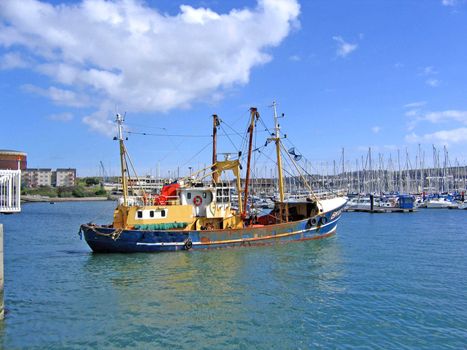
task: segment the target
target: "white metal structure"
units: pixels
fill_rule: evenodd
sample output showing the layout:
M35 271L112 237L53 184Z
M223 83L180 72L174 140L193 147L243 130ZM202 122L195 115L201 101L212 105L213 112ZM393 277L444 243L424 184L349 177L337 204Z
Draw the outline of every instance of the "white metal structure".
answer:
M0 170L0 213L13 213L21 211L20 195L21 189L21 170Z

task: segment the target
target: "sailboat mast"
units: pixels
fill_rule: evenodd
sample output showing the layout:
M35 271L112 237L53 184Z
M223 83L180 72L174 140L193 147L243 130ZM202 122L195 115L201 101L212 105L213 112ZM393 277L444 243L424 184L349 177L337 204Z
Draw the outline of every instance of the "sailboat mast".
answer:
M276 102L274 100L273 104L274 114L275 134L275 137L272 139L275 141L276 149L277 160L278 172L278 182L280 201L282 204L284 201L284 189L283 178L282 163L280 147L280 126L278 122L278 119L276 106Z
M217 156L217 126L219 125L219 121L218 117L215 113L212 117L213 117L213 135L212 133L213 139L213 147L212 162L213 166L212 169L213 173L212 175L212 179L214 183L218 183L219 179L219 175L216 170Z
M251 158L253 143L253 134L255 122L255 118L258 118L259 115L256 108L251 106L250 110L251 118L250 125L248 130L249 134L249 147L248 152L247 165L245 183L244 197L243 214L242 214L245 218L246 214L248 198L248 192L250 173L251 162Z
M128 191L126 172L127 172L125 157L125 149L123 135L123 122L124 120L121 114L117 113L116 118L117 125L118 129L118 136L120 152L121 171L123 198L124 199L123 204L125 206L127 205Z

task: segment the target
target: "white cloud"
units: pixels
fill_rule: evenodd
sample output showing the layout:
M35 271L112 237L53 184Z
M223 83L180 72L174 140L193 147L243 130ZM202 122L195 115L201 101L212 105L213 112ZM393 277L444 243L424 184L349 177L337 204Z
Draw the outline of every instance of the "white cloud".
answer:
M206 8L196 8L186 5L180 6L180 13L173 16L161 13L139 0L112 1L98 0L84 0L78 3L54 5L36 0L0 0L0 45L9 50L15 47L20 47L28 52L31 57L34 70L50 78L55 83L45 89L29 85L29 90L51 98L54 102L76 107L91 106L97 111L84 118L84 122L98 130L108 130L108 117L114 106L118 105L131 112L163 112L175 108L187 108L192 102L210 100L212 96L221 96L223 91L235 85L248 83L252 67L268 63L272 58L268 48L278 46L296 25L300 9L297 0L259 0L255 9L234 9L227 13L220 14ZM344 56L357 48L342 41Z
M298 55L293 55L289 57L290 60L296 62L301 61L301 57Z
M414 102L408 103L404 105L404 108L416 108L421 107L425 105L426 105L426 101L418 101Z
M432 87L436 87L439 86L439 81L438 79L430 78L432 79L428 79L424 82L428 85Z
M9 69L21 68L25 68L29 66L28 62L25 60L23 58L19 53L13 52L9 52L0 57L0 69L4 70Z
M357 49L358 45L359 44L352 44L347 42L340 36L334 36L332 39L336 41L338 46L336 51L337 55L341 57L345 57Z
M426 113L423 117L423 119L429 121L433 123L450 122L454 121L455 122L459 122L463 124L467 125L467 111L457 110L447 110L445 111L432 112Z
M442 0L442 5L447 6L454 6L456 5L458 1L456 0Z
M442 130L431 133L425 134L420 136L415 133L412 133L406 136L406 141L412 143L429 142L445 144L456 143L462 143L467 142L467 127L460 128L448 130Z
M72 120L73 118L73 114L66 112L65 113L57 114L53 114L48 116L48 119L53 121L68 122Z
M410 118L408 128L410 131L415 129L416 125L422 122L428 122L433 124L446 123L459 123L467 126L467 111L461 110L450 110L429 112L427 111L424 112L419 109L411 109L404 114Z
M371 129L373 133L377 134L378 133L381 131L381 127L377 126L373 126Z
M61 105L80 108L90 105L90 98L86 95L81 95L73 91L59 88L52 86L46 89L45 89L29 84L21 86L24 91L25 91L37 94L48 98L52 100L55 104Z
M426 66L421 69L421 73L419 74L426 76L435 75L439 73L433 68L435 67L432 66Z

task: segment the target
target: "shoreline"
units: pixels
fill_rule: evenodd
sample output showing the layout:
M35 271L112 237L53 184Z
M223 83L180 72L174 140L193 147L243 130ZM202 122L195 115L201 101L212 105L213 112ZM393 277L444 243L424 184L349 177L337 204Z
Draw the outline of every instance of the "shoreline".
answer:
M106 197L58 197L36 196L30 196L24 195L26 196L21 196L21 203L37 203L48 202L52 203L57 202L66 202L87 201L113 201L114 199Z

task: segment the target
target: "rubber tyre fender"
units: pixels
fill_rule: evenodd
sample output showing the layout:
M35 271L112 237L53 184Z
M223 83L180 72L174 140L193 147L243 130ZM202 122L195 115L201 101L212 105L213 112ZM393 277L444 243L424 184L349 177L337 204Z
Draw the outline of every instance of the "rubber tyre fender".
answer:
M327 217L324 216L320 218L319 223L321 225L325 225L328 221Z
M189 250L192 249L193 244L191 240L192 239L187 238L189 239L185 240L184 244L185 250Z

